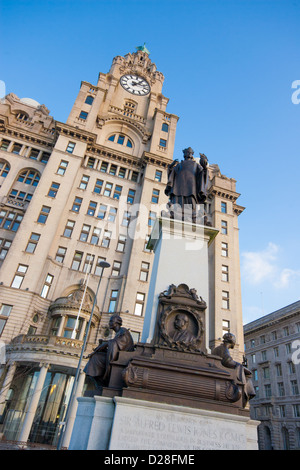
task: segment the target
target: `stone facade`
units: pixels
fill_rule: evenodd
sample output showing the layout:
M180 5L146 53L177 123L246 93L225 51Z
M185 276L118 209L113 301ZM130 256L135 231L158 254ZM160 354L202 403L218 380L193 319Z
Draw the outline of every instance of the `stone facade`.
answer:
M58 427L65 411L101 271L98 263L104 259L112 266L104 271L89 334L87 353L97 344L98 339L109 337L108 322L111 312L119 312L136 341L140 340L154 254L146 246L155 218L165 207L168 198L164 193L167 180L167 166L172 161L178 116L167 112L168 99L161 93L164 79L145 51L139 50L134 53L115 57L108 73L100 73L96 86L83 81L66 123L54 121L46 107L31 99L21 99L11 93L0 104L0 311L0 340L6 347L6 363L2 365L2 391L1 400L3 433L10 439L21 439L53 444L57 441ZM238 237L238 216L244 209L237 204L236 180L223 176L217 164L210 164L208 196L206 210L209 222L220 231L209 251L210 289L209 347L213 348L221 342L224 331L230 330L237 336L236 357L241 360L243 353L243 338ZM141 76L151 88L130 93L119 81L125 75ZM32 390L36 400L31 407L28 403ZM166 280L166 288L172 281L171 274ZM45 382L41 385L39 379L41 372ZM30 408L31 421L26 419ZM53 402L52 413L49 406Z
M248 366L253 373L252 381L256 389L256 397L250 401L250 412L252 418L261 421L258 431L259 445L261 449L300 449L300 394L299 390L300 378L300 354L299 350L300 344L300 300L290 305L267 315L244 326L246 354Z

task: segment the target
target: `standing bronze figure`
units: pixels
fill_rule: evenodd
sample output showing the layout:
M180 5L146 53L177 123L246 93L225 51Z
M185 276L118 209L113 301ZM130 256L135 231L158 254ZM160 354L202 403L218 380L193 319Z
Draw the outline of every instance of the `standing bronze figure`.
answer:
M165 193L169 198L169 202L170 214L172 218L180 218L183 220L187 220L191 217L192 221L195 222L197 213L197 204L202 204L206 201L207 175L207 170L208 162L207 158L204 154L200 154L200 163L197 163L193 156L194 152L190 147L182 151L185 157L183 161L174 160L168 167L168 180Z

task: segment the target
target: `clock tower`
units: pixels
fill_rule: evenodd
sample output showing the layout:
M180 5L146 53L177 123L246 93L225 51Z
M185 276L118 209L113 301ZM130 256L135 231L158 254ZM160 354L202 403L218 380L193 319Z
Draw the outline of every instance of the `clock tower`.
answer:
M66 123L97 134L96 144L108 146L116 150L120 150L136 157L142 157L144 152L149 152L171 160L173 155L176 128L178 117L165 111L169 100L162 93L164 78L163 74L157 70L156 66L149 57L149 52L144 46L140 46L135 53L128 53L125 57L119 56L115 57L109 72L99 74L97 87L83 81L78 96L68 119Z

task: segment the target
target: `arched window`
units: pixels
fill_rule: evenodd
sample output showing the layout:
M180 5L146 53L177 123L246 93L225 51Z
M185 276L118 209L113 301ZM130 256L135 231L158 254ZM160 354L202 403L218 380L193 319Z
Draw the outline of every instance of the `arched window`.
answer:
M10 170L10 165L4 160L0 160L0 177L6 177Z
M20 111L16 114L16 118L23 121L27 121L29 117L28 114L22 111Z
M94 99L95 98L90 95L89 94L86 98L85 103L91 105L93 103Z
M285 450L289 450L290 448L289 432L288 431L286 427L283 427L282 429L282 433L283 449Z
M120 145L124 145L129 148L133 148L133 144L130 138L123 134L113 134L107 139L110 141L116 143Z
M36 170L30 169L26 169L21 172L17 180L18 182L22 182L29 185L36 186L37 186L40 179L40 174Z
M162 126L162 131L167 132L169 131L169 125L167 123L163 123Z

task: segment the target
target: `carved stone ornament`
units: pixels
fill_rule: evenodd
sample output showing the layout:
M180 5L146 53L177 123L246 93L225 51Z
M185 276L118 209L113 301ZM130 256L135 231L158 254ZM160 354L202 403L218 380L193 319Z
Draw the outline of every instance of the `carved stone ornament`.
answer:
M157 342L158 346L164 346L183 351L203 352L204 347L203 342L205 323L204 311L206 308L206 303L201 297L199 298L195 289L190 289L185 283L178 286L171 284L167 290L161 293L159 297L158 318L158 333Z
M127 386L132 385L137 381L138 377L138 368L133 366L129 363L129 364L124 370L122 373L122 377L124 381Z

